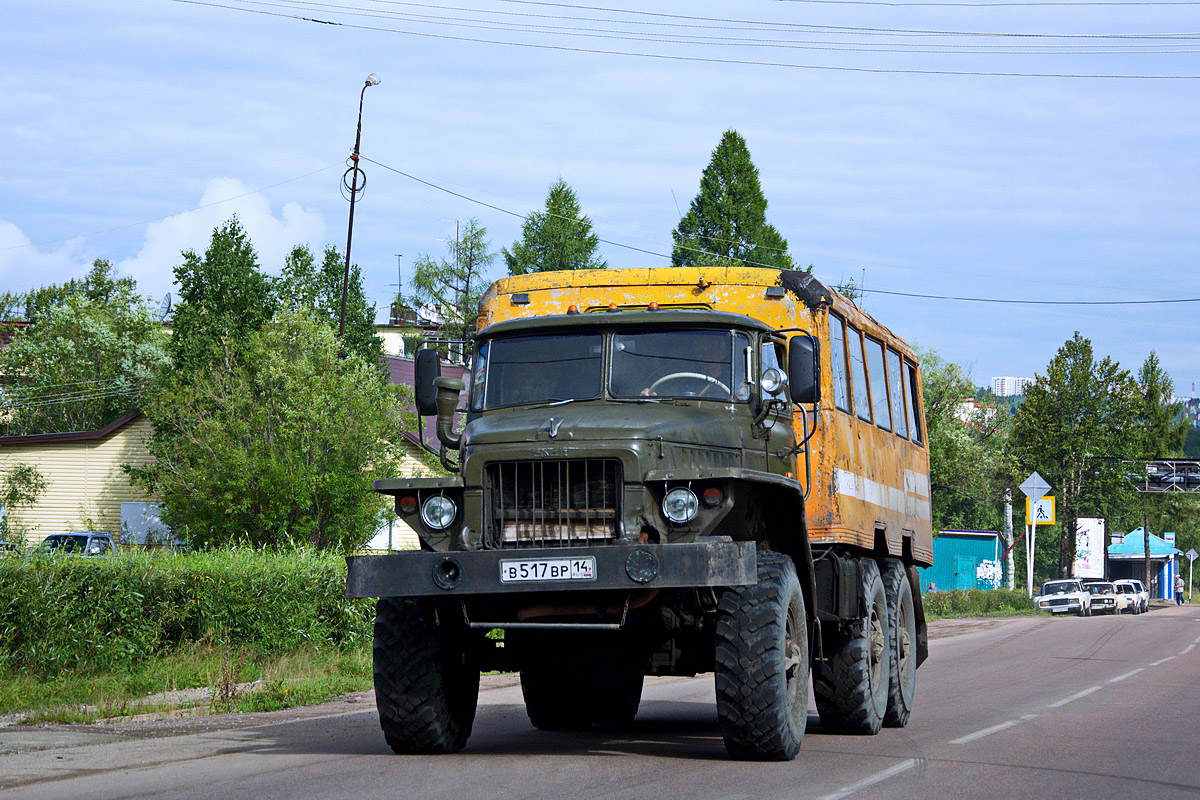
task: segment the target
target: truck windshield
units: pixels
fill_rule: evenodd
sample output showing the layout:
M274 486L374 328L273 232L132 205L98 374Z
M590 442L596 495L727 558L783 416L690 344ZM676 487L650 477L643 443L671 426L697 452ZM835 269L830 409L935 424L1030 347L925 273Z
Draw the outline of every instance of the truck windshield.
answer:
M525 404L587 399L596 397L600 394L602 359L602 336L598 333L578 333L511 337L483 342L477 351L473 388L472 407L476 410Z
M612 395L619 398L654 397L695 397L725 401L746 401L751 390L746 379L746 356L749 340L745 334L711 330L657 331L619 332L614 335L610 387Z

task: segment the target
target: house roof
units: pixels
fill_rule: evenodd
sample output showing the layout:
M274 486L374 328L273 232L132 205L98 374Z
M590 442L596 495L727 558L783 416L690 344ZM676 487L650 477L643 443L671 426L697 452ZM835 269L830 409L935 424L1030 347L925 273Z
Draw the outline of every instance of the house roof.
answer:
M143 414L140 410L134 410L125 414L101 428L96 430L0 436L0 446L10 445L27 445L64 442L75 442L102 439Z
M412 388L415 382L415 372L414 359L396 356L385 356L384 360L388 371L389 381L394 384L402 384ZM436 449L438 445L435 416L420 418L424 440L428 444ZM462 365L441 361L441 372L443 376L466 380L468 370ZM404 438L415 445L420 445L420 439L416 432L403 431ZM408 410L415 413L415 408L410 405Z
M1125 558L1144 557L1145 551L1145 540L1143 528L1139 527L1125 534L1122 542L1109 545L1108 551L1109 557ZM1180 550L1167 543L1163 538L1149 533L1150 553L1151 557L1161 557L1179 554Z

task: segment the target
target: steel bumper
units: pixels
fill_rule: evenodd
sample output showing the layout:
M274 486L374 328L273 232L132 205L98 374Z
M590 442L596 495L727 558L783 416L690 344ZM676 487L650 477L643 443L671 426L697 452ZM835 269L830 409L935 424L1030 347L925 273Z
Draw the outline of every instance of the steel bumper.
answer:
M755 543L713 540L669 545L613 545L593 547L436 552L415 551L381 555L348 556L346 598L471 595L551 591L593 590L750 585L757 581ZM585 580L562 580L501 582L501 561L580 558L595 557L595 579Z

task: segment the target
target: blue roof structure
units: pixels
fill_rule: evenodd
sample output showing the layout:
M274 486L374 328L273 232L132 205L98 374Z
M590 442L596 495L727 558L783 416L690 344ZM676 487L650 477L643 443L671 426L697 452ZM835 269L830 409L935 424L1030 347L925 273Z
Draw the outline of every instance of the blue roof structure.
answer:
M1109 545L1107 549L1109 557L1123 558L1144 557L1145 551L1145 536L1143 528L1139 527L1125 534L1122 542ZM1163 557L1179 554L1183 552L1168 543L1162 538L1149 533L1150 553L1151 557Z

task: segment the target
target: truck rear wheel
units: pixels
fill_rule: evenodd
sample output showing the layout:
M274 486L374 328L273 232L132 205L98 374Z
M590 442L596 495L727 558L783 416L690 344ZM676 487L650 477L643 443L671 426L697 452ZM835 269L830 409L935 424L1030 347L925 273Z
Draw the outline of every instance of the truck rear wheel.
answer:
M426 598L380 598L377 602L373 650L374 685L381 727L388 745L398 754L434 754L455 752L464 748L471 731L478 701L479 672L465 626L442 612L434 601Z
M809 661L808 629L804 601L792 559L779 553L758 552L758 584L729 588L720 597L716 627L715 678L718 717L727 751L734 758L760 760L791 760L797 755L807 724Z
M592 723L625 725L633 721L639 708L644 679L644 658L630 643L604 635L564 632L546 635L528 634L518 639L527 651L521 670L522 691L531 723L540 730L559 731L587 729Z
M889 674L887 709L883 724L889 727L905 727L910 717L916 685L916 622L913 596L911 586L903 564L899 559L887 558L879 562L887 602L890 637L888 650Z
M840 630L830 630L823 643L825 660L815 663L813 682L817 708L825 731L833 733L870 735L880 731L887 709L889 679L888 639L888 610L884 586L875 560L863 559L859 562L865 608L864 617Z

